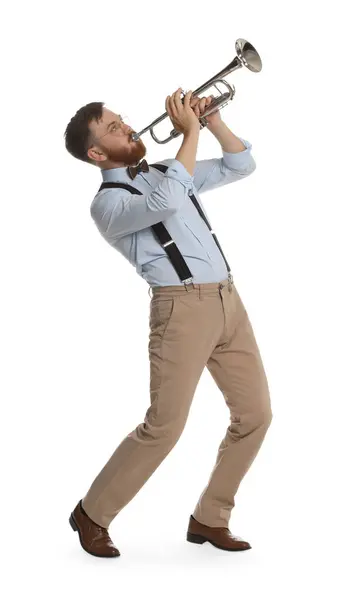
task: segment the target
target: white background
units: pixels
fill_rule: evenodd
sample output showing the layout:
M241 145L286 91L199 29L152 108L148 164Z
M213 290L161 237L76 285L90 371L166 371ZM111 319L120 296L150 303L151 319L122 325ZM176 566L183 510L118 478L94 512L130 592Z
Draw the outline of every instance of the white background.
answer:
M1 541L3 598L138 598L211 597L266 598L337 597L340 593L338 567L340 528L339 460L340 370L340 153L339 64L336 2L160 2L16 2L1 11L2 90L1 95L2 396ZM262 448L240 486L230 524L233 533L251 542L251 551L234 553L185 542L189 516L211 473L219 444L229 423L228 410L207 369L197 388L186 427L175 448L108 530L122 554L116 561L97 558L85 553L68 522L69 515L121 440L142 420L149 403L148 320L148 286L129 263L102 239L90 217L89 206L102 181L99 169L74 159L65 151L63 133L72 115L85 103L103 100L112 111L127 114L132 127L139 131L164 112L165 97L180 87L194 90L226 66L235 56L234 42L240 36L251 42L261 55L264 70L258 75L241 68L226 79L237 87L235 98L221 113L232 132L252 142L257 168L251 177L203 196L205 208L226 256L255 332L269 380L274 418ZM176 156L182 137L161 147L145 134L148 162ZM220 157L220 146L209 131L201 131L197 159Z

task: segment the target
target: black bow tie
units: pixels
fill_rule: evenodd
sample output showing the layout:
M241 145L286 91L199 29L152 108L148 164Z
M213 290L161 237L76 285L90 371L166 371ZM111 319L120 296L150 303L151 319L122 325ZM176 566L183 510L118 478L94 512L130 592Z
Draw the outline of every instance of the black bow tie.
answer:
M144 159L136 166L129 166L128 169L129 176L133 179L137 176L136 175L142 171L144 172L148 172L149 170L149 166L146 160Z

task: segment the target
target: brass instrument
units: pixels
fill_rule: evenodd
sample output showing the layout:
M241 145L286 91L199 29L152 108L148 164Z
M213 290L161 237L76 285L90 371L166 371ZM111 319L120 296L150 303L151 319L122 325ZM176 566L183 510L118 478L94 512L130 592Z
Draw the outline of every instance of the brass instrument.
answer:
M218 91L220 95L213 98L209 106L205 112L199 119L201 128L205 127L207 123L205 116L222 108L228 104L233 98L235 94L235 87L221 78L243 66L254 72L260 72L262 68L262 62L258 53L252 45L244 39L240 38L235 41L236 56L225 68L194 91L192 97L197 96L211 86L214 86ZM160 144L164 144L182 134L173 128L169 137L164 140L159 140L154 133L153 128L160 122L169 116L167 112L165 112L144 129L137 133L132 133L132 140L137 141L145 132L149 131L154 141ZM215 84L221 83L227 87L228 91L223 94ZM182 94L182 103L183 99L185 94Z

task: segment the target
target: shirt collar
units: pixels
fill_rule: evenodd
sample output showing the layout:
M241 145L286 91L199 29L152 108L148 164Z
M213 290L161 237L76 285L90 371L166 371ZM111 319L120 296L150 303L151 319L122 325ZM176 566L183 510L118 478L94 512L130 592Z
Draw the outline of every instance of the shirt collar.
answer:
M128 167L116 167L118 168L105 169L101 169L102 178L104 182L131 182L133 181L130 176L128 172ZM138 178L140 174L138 174L134 180ZM145 156L142 160L147 160Z
M101 169L101 171L102 177L104 182L117 182L115 181L124 182L130 182L132 181L129 175L127 167L117 167L119 168L105 169Z

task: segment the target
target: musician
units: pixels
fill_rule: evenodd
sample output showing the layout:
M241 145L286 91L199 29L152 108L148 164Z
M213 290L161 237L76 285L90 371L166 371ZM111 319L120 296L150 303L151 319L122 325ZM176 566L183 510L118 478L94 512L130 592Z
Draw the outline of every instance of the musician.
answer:
M233 134L223 121L219 110L207 115L207 128L221 145L221 157L196 161L201 119L213 97L194 97L191 90L182 97L180 88L166 98L165 107L175 129L182 133L182 143L175 157L158 161L168 169L163 173L147 163L145 146L141 139L131 141L133 130L115 113L99 102L91 103L79 109L66 128L65 143L67 149L74 157L100 168L103 181L127 186L103 188L95 195L90 208L91 217L105 240L128 259L152 289L149 348L150 370L150 403L143 420L121 442L70 515L69 521L85 551L100 557L115 557L121 554L109 536L108 527L121 510L133 498L175 445L184 429L195 390L203 370L207 366L230 412L230 423L220 443L215 464L207 484L188 519L187 540L196 543L208 541L222 550L247 550L251 544L232 534L229 524L237 490L260 448L272 419L269 390L265 371L248 314L233 281L228 264L200 211L207 217L199 195L252 175L256 167L249 142ZM174 243L171 259L152 228L161 221ZM185 282L178 276L174 245L181 254L192 276ZM94 428L91 444L95 442L105 415L94 408ZM129 398L122 393L116 398L118 411L122 401L126 404ZM127 357L126 369L134 376L134 366ZM233 223L226 219L227 238ZM207 397L207 409L212 410L212 404ZM204 440L199 439L195 442L202 447Z

